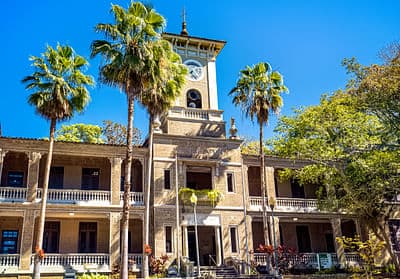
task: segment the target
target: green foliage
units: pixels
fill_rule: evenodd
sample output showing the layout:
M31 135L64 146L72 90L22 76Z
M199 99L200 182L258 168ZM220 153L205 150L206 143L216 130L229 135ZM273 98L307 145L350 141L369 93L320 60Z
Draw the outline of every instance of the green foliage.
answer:
M97 143L104 143L104 140L102 138L102 128L96 125L77 123L79 124L64 125L58 130L56 132L56 140L59 141L74 142Z
M195 194L199 199L201 201L206 199L211 202L213 206L224 198L222 192L216 189L207 189L197 190L185 187L183 187L179 189L179 197L183 200L188 202L192 194Z
M105 120L101 123L103 123L102 128L102 133L105 139L105 142L108 144L125 145L127 140L127 133L126 126L123 125L119 123L111 121L112 120ZM141 143L142 139L142 135L140 130L134 127L133 126L132 133L132 144L137 145Z
M375 260L381 256L386 242L378 240L375 234L371 233L370 232L368 240L364 241L364 242L357 236L353 238L342 236L344 237L338 237L337 240L340 244L342 244L344 248L350 250L351 252L355 252L360 256L364 263L363 268L363 274L368 278L373 278L373 275L379 274L380 270L376 269Z
M96 272L96 274L92 273L85 273L80 275L79 276L78 274L77 279L107 279L109 278L108 275L97 274Z
M94 84L93 77L83 74L83 69L87 66L88 62L81 56L77 55L71 47L67 45L64 46L58 45L55 49L48 45L46 51L39 57L35 56L31 56L29 60L33 61L34 73L23 78L22 82L26 84L26 89L34 91L28 98L28 102L35 107L37 113L46 119L59 121L69 119L73 116L74 112L82 112L90 99L89 93L86 87Z

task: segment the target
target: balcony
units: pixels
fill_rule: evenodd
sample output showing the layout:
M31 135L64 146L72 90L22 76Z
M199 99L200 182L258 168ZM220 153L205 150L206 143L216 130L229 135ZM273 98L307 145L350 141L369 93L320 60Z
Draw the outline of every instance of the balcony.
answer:
M63 272L67 269L73 269L79 272L110 272L109 259L109 254L46 254L41 263L41 270L45 273L50 273ZM31 265L33 268L33 260L34 256L32 254L31 261Z
M215 110L204 110L187 108L179 107L172 107L168 112L168 117L179 118L202 120L219 121L223 121L222 116L223 111Z
M22 202L26 200L26 196L27 190L26 188L14 187L0 187L0 202Z
M317 206L317 199L311 199L289 198L276 198L276 206L275 211L294 212L303 212L305 213L320 212ZM256 197L252 196L250 199L250 206L249 210L254 211L262 211L263 197ZM267 197L265 202L268 203ZM267 205L267 210L270 210L268 206Z
M48 189L48 203L55 204L72 204L92 206L111 205L111 192L109 191L86 190L64 189ZM13 187L0 187L0 202L25 202L27 197L27 188ZM130 195L131 206L139 206L144 205L143 192L131 192ZM42 196L42 189L38 188L36 194L36 198L41 200ZM120 192L120 199L122 205L123 196L123 192Z
M291 266L301 268L309 268L320 269L319 260L319 253L301 253L293 256L289 256L289 261ZM350 253L345 253L346 266L362 266L363 264L362 260L358 254ZM262 253L254 253L254 260L257 265L266 266L269 260L269 255ZM336 265L339 264L338 259L336 253L320 253L325 255L330 254L332 261L332 265Z

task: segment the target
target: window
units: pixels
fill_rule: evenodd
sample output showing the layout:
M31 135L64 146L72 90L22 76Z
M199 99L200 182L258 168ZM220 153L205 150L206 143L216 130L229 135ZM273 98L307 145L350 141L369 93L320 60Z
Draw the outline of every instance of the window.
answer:
M234 184L233 173L227 173L227 191L230 192L234 192Z
M23 187L24 176L24 172L20 171L8 171L7 178L7 186L12 187Z
M100 170L97 168L82 168L82 182L81 189L84 190L98 190L99 186L99 178Z
M237 228L235 227L230 227L230 231L231 245L231 252L234 253L238 253L238 249L237 232Z
M43 239L43 248L46 253L58 253L59 251L59 246L60 226L60 222L45 222L44 232Z
M18 231L16 230L3 230L2 233L1 252L3 254L16 254L17 252L18 235Z
M311 243L309 231L308 227L303 225L299 225L301 226L296 226L296 232L298 247L298 251L301 253L307 253L311 252Z
M81 222L79 225L79 253L96 253L97 247L97 223L93 222Z
M170 226L166 226L165 229L165 249L166 253L172 253L172 227Z
M49 180L49 188L52 189L62 189L63 187L64 171L64 167L51 167L50 171Z
M304 187L300 185L298 180L296 179L292 179L291 182L292 199L293 198L305 198L305 196Z
M170 176L170 170L164 170L164 189L171 189Z
M201 109L202 107L201 95L199 91L192 89L187 92L187 107L190 108L196 108Z

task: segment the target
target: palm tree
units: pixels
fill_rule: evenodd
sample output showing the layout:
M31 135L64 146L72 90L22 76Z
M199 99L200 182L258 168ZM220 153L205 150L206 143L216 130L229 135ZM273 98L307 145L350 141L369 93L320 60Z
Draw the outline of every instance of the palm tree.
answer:
M244 114L253 121L255 118L259 125L259 144L260 170L261 186L263 201L263 220L264 244L270 244L266 217L266 202L265 167L264 156L263 133L263 126L268 123L269 116L271 112L275 113L279 113L279 109L283 106L283 101L281 95L281 93L289 91L283 83L283 77L279 72L273 71L269 63L261 62L252 67L248 66L244 69L240 71L240 76L235 87L230 91L229 95L233 95L233 104L241 107Z
M82 112L90 99L89 93L86 86L94 84L93 78L85 74L80 70L89 64L85 58L74 53L73 49L69 46L65 46L57 45L56 50L48 46L45 52L40 57L32 56L30 59L35 70L33 74L25 77L21 82L26 83L26 89L34 91L28 98L28 103L34 106L38 114L50 121L50 134L48 156L47 154L42 193L41 205L35 251L34 270L33 274L34 278L40 278L40 258L42 251L43 236L46 208L49 176L52 158L54 139L54 134L57 122L69 119L73 116L74 112Z
M96 25L95 30L100 33L104 34L106 40L95 40L91 46L91 56L92 58L98 55L102 56L104 63L100 68L100 81L105 84L117 87L124 91L127 96L128 106L127 143L127 148L125 166L125 176L123 206L123 213L121 222L122 238L121 273L121 279L128 279L128 238L129 216L129 200L131 184L131 176L132 154L133 150L132 141L132 137L134 106L134 100L140 97L147 85L150 78L150 74L146 69L146 65L152 59L149 44L153 41L158 40L165 25L165 19L151 8L145 6L139 2L131 2L127 10L118 5L112 5L111 10L114 16L114 23L100 23ZM149 201L146 201L146 207L149 207Z
M152 124L155 119L158 123L158 117L170 108L183 87L187 70L186 66L182 64L180 56L173 51L169 42L165 40L161 40L154 43L151 48L153 56L153 60L148 65L148 72L151 73L150 80L150 86L141 97L140 101L147 110L149 114L149 156L147 173L148 175L146 194L146 200L150 202L150 190L151 180L153 145L153 128L159 129L159 123ZM145 216L145 244L149 243L150 208L151 207L147 206ZM143 264L145 277L149 276L148 265L148 255L144 253L144 259Z

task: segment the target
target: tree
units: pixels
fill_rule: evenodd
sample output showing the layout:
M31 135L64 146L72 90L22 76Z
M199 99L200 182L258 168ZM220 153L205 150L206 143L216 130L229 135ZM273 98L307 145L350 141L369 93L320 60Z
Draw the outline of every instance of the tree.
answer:
M46 51L39 57L31 55L30 59L35 70L32 74L22 79L22 82L26 84L26 89L34 92L28 97L28 103L33 106L38 114L50 121L50 128L49 147L46 162L42 189L43 189L37 235L34 264L33 278L40 278L40 254L43 253L42 247L48 188L48 184L53 151L54 137L57 122L70 119L75 112L82 112L90 99L89 93L86 87L94 84L92 77L84 74L82 69L88 65L87 61L84 57L77 55L71 47L67 45L64 46L58 45L54 50L51 46L47 46Z
M126 144L127 140L127 133L126 126L123 125L119 123L111 121L112 120L105 120L101 123L103 123L102 129L102 133L105 138L106 143L109 144L122 145ZM139 145L141 142L142 135L140 130L134 127L133 126L132 133L132 144L135 145Z
M95 30L104 35L105 40L96 40L92 42L91 49L91 58L101 54L104 62L100 69L100 81L105 84L117 87L123 90L127 96L128 105L127 146L125 169L125 176L122 223L121 279L128 279L128 237L129 215L129 202L131 183L132 149L133 151L132 139L134 104L134 100L141 97L148 84L150 74L147 70L146 66L152 58L149 48L149 43L159 39L162 31L165 25L165 19L153 9L145 6L139 2L131 2L127 10L118 5L112 5L111 10L114 17L114 23L100 23L96 25ZM146 201L146 206L149 206L149 201Z
M240 106L243 113L253 121L255 119L259 125L259 145L260 167L261 185L263 200L263 216L264 238L264 244L269 244L269 240L266 217L266 196L265 173L263 134L263 126L268 123L270 113L278 113L283 104L281 93L289 91L283 83L283 77L278 71L272 71L271 67L268 63L262 62L251 67L247 65L245 69L240 71L240 76L234 88L228 94L233 96L233 102L236 106Z
M153 128L159 129L159 116L170 108L184 85L187 72L186 66L182 64L180 56L173 51L169 42L165 40L161 40L152 44L151 50L153 55L153 60L148 65L148 72L151 73L149 89L144 92L140 101L147 110L149 114L149 155L147 177L148 178L147 185L150 186L151 182L151 173L153 160L152 156L153 152ZM145 221L145 243L149 244L150 206L146 206ZM144 275L148 277L148 255L144 253ZM146 200L150 202L150 187L146 188Z
M377 116L365 112L359 106L358 98L346 92L338 91L330 96L323 95L319 105L296 110L293 116L280 118L275 130L278 134L273 142L273 149L277 156L289 157L295 160L300 158L310 160L310 165L297 170L287 170L281 174L287 177L296 177L301 184L310 183L322 185L318 193L320 206L333 211L351 212L360 218L362 222L375 232L378 237L385 241L387 250L395 260L395 257L391 251L390 242L386 233L386 222L394 208L388 201L393 200L400 191L399 162L399 151L381 148L383 124Z
M74 142L97 143L104 143L102 136L102 128L97 125L87 124L77 123L79 124L62 125L61 129L56 131L56 140L59 141Z

